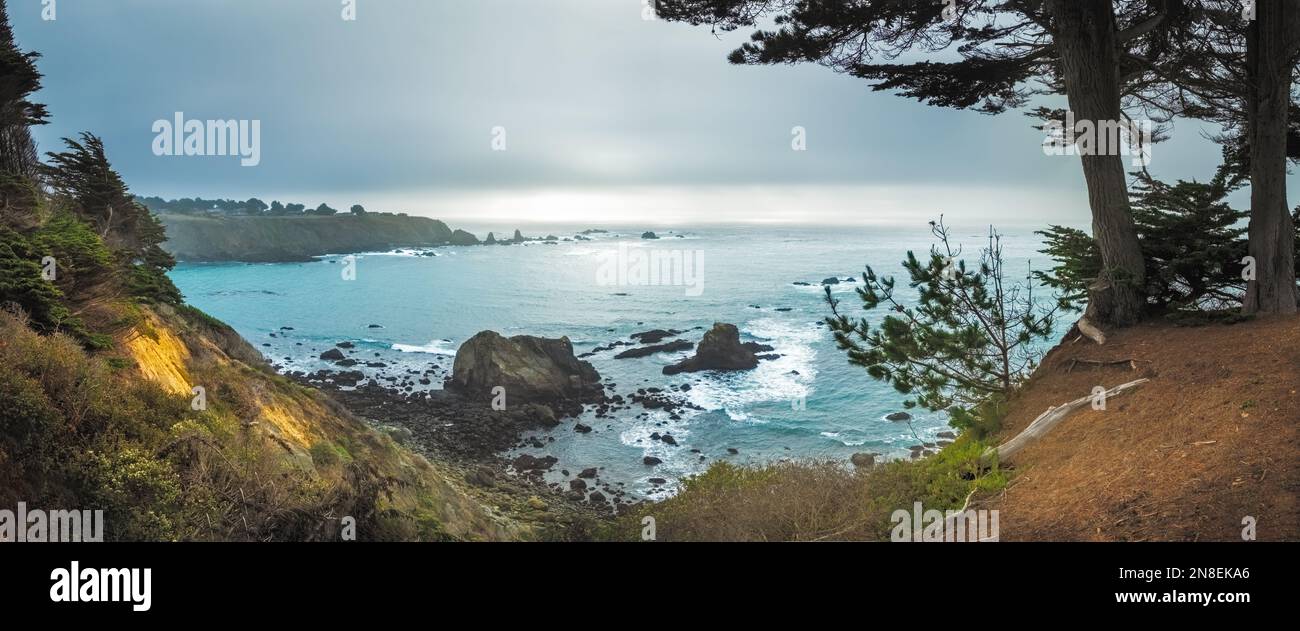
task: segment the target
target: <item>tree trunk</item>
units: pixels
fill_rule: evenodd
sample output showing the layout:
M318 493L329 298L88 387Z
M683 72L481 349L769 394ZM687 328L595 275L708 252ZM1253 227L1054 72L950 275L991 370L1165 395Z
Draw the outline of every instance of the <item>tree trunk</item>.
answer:
M1129 203L1124 158L1113 146L1081 157L1092 216L1093 236L1099 247L1103 265L1102 275L1089 289L1088 320L1102 327L1128 326L1140 320L1145 300L1143 293L1144 263ZM1100 123L1121 123L1118 47L1111 0L1049 0L1047 5L1055 23L1054 37L1070 109L1078 121L1090 121L1096 129Z
M1300 0L1274 0L1258 3L1256 18L1248 27L1247 46L1248 97L1247 102L1251 187L1251 209L1248 236L1248 253L1255 261L1255 277L1248 281L1243 303L1243 313L1271 313L1292 314L1297 312L1295 261L1295 230L1287 200L1286 181L1287 159L1287 136L1295 41L1300 34Z

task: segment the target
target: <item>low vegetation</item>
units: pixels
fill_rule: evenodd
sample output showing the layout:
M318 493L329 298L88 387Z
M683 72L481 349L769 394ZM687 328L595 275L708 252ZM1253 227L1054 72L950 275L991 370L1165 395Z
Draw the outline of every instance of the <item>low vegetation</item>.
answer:
M0 506L14 506L19 500L33 506L94 508L105 511L106 537L113 540L289 540L338 539L340 516L356 516L360 538L444 538L436 518L391 509L397 478L382 472L388 465L374 460L399 458L394 447L358 425L352 433L331 433L335 440L357 442L354 447L370 457L370 462L358 463L345 447L325 439L312 449L306 462L285 456L285 450L248 421L264 403L255 393L241 391L237 377L205 380L223 385L205 410L192 410L192 398L129 372L136 362L120 355L93 354L63 332L43 336L28 326L25 315L7 312L0 315L0 406L6 412L0 431Z
M648 505L614 523L603 536L621 540L638 540L652 517L656 541L815 541L832 540L889 541L892 524L890 516L897 509L909 509L918 501L927 509L960 510L975 491L996 491L1006 486L1006 474L995 466L980 465L980 455L987 446L964 436L933 457L909 461L897 460L858 470L838 461L784 462L757 467L740 466L724 462L714 463L706 472L685 481L676 497Z

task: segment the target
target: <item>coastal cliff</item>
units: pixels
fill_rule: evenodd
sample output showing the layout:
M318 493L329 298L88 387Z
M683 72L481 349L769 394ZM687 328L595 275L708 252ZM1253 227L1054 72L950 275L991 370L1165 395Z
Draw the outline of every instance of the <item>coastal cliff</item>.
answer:
M255 262L287 262L309 260L316 255L386 250L398 247L421 247L446 245L452 242L453 232L444 222L430 218L381 213L367 213L363 215L301 216L225 216L217 217L162 213L157 215L165 227L168 238L162 247L179 260L194 262L232 261Z

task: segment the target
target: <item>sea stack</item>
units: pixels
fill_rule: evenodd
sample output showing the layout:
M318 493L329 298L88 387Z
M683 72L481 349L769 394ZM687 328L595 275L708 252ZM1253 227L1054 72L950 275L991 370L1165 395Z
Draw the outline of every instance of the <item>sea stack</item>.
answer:
M449 241L451 245L479 245L479 240L474 235L466 231L457 228L452 234Z
M705 333L699 344L695 355L676 364L663 367L662 372L666 375L707 370L721 370L726 371L751 369L757 367L759 360L754 353L771 350L771 347L754 343L742 344L739 340L739 331L735 325L727 323L715 323L711 329Z
M579 360L574 356L572 345L567 337L555 339L523 335L507 338L491 330L480 332L461 345L455 356L452 376L447 383L447 389L464 396L489 402L500 392L504 392L506 405L528 402L545 404L562 414L580 414L583 403L604 400L599 374L590 363Z

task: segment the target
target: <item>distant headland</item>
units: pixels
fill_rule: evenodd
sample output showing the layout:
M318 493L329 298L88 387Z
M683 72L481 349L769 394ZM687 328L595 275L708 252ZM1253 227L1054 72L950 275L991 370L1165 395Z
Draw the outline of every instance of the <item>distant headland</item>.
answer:
M531 241L556 242L562 239L553 235L542 237L524 237L517 229L511 238L497 238L490 232L484 241L464 230L450 228L443 221L400 213L370 212L358 203L343 213L323 203L314 208L298 203L264 202L256 198L245 200L187 198L169 201L158 197L136 197L165 225L168 238L162 247L179 260L191 262L283 262L306 261L320 255L388 250L396 248L479 245L506 245ZM580 234L572 239L585 239Z

